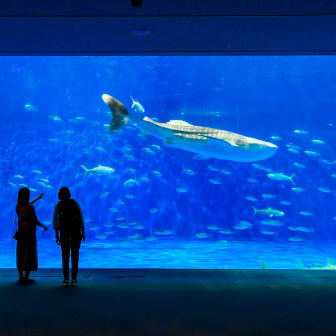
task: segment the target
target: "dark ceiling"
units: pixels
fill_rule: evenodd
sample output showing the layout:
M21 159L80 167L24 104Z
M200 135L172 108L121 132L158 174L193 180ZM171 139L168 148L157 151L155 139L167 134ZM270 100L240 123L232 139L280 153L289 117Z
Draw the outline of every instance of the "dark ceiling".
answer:
M31 55L35 54L54 55L140 55L186 55L203 54L207 55L258 54L336 54L336 1L318 0L311 1L303 0L238 0L234 1L214 0L142 0L142 7L133 7L130 0L34 0L13 0L0 2L0 55ZM133 33L137 29L147 29L150 34L138 36Z

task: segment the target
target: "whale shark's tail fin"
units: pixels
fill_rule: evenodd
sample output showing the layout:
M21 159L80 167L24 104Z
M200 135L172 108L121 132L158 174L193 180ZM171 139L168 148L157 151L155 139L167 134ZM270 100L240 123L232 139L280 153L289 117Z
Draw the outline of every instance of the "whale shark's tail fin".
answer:
M126 108L122 103L111 96L103 93L102 97L103 101L108 105L112 113L113 117L113 118L110 124L109 130L110 132L114 132L118 130L124 126L128 122L128 118L126 116L130 115L130 114Z
M86 166L81 165L79 166L83 168L85 172L82 178L83 179L86 177L89 171L90 170L85 167Z

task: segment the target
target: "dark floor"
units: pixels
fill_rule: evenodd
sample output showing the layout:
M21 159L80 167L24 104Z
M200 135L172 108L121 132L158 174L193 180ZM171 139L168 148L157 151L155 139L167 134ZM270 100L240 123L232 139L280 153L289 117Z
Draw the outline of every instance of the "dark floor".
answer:
M302 270L160 270L146 269L80 270L77 288L63 288L62 283L62 272L58 269L42 269L32 274L37 283L30 285L17 285L16 269L1 269L0 274L1 312L0 335L35 335L79 335L83 336L92 335L208 335L284 335L288 336L309 335L336 335L336 271Z

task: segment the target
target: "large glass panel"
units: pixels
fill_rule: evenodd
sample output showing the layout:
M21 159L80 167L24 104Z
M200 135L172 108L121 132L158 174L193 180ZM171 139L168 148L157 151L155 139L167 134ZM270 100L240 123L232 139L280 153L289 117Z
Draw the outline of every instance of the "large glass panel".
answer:
M335 205L336 163L335 151L336 61L335 56L270 56L220 57L172 56L139 57L0 57L1 132L0 163L1 206L0 227L1 250L0 267L15 267L14 211L19 188L29 186L32 200L43 192L45 197L35 203L38 219L51 227L44 235L39 227L37 232L40 267L61 267L61 249L56 245L51 221L60 187L67 186L83 209L87 237L81 248L80 267L157 268L287 268L334 267L332 259L335 253L336 215ZM111 110L102 99L102 94L111 95L126 107L131 115L122 115L111 100L111 106L117 114L112 128L121 128L113 132L108 132L112 118Z

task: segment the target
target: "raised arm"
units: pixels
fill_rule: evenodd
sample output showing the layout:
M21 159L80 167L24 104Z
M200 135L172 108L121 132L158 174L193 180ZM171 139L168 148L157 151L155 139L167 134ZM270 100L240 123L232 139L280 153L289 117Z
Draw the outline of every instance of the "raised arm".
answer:
M43 198L44 197L44 193L41 193L36 199L32 200L29 204L33 205L36 201Z

